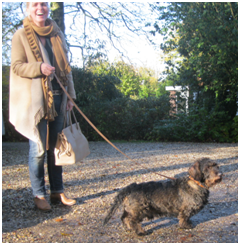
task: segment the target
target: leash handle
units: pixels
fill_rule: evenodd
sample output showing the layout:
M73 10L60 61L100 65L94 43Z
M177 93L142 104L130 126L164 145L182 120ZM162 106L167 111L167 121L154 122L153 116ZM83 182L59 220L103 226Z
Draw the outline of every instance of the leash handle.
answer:
M119 149L110 141L98 130L95 126L86 116L80 109L77 105L73 100L66 90L62 84L59 80L55 73L54 74L54 75L57 81L63 90L66 94L69 99L74 105L75 107L84 118L93 128L99 135L113 147L119 152L125 156L126 157L133 162L138 165L142 165L135 161ZM169 177L168 177L164 175L154 172L152 172L163 177L168 178L174 180L177 178ZM151 171L145 168L143 168L149 171Z

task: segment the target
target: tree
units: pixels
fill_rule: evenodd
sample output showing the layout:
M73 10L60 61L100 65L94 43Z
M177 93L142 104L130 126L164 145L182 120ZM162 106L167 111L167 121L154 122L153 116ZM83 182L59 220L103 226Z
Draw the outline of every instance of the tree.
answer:
M111 46L119 52L120 56L126 57L125 52L121 44L123 42L129 42L132 36L137 35L142 36L142 38L148 38L149 29L145 24L150 15L148 11L150 11L147 4L135 2L136 3L130 3L114 2L110 3L106 2L79 2L75 3L65 3L65 14L72 20L67 33L69 38L71 41L70 48L80 48L82 57L82 66L85 66L89 59L93 59L101 57L105 57L108 55L109 47ZM123 39L123 34L128 36L124 41Z
M24 17L23 12L23 4L18 2L11 2L11 4L9 3L2 3L2 63L6 65L10 65L10 60L11 40L13 35L16 31L18 28L22 27L22 21Z
M197 92L200 91L202 95L209 98L207 103L214 102L212 106L225 108L233 117L236 113L237 105L236 106L238 81L238 3L173 3L164 8L152 6L160 12L159 20L165 20L165 26L161 29L155 22L155 31L171 38L162 45L162 49L167 53L176 49L184 58L182 65L177 70L179 77L178 84L183 85L190 85L192 90ZM177 40L175 33L180 37ZM231 104L232 110L228 108Z
M164 123L170 125L167 132L165 125L160 123L155 127L159 136L164 129L167 133L172 132L173 140L191 140L227 142L237 142L237 105L238 83L238 3L217 3L200 3L172 3L165 7L155 5L153 8L158 11L160 16L158 20L154 25L154 34L159 33L165 35L165 42L161 47L164 51L166 55L176 49L183 58L182 62L177 65L172 62L168 62L169 67L175 69L169 69L168 78L174 81L174 85L189 85L190 92L197 92L197 99L191 101L188 115L179 115L174 119ZM164 28L159 28L158 21L165 20Z
M132 97L137 98L139 97L144 98L151 96L155 96L158 89L158 84L157 79L154 75L154 71L148 68L144 67L137 68L123 61L119 60L112 63L102 59L98 59L93 62L88 62L87 68L95 74L102 75L106 75L118 78L121 83L116 84L116 86L122 94L128 97Z
M51 10L51 18L55 21L62 31L64 34L65 32L65 27L64 10L64 3L62 2L51 2L50 6Z

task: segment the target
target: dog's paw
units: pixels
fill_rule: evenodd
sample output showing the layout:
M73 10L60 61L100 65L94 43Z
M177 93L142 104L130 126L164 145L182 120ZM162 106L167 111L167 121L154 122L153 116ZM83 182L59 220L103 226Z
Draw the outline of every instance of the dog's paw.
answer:
M127 232L129 232L133 230L127 226L127 225L123 223L123 229Z
M185 223L181 225L178 227L181 229L192 229L193 227L191 223Z
M149 235L153 233L153 230L149 229L151 230L146 231L142 229L142 230L135 233L139 236L144 236Z
M193 227L192 222L190 220L186 220L188 221L181 219L183 220L179 220L179 228L182 229L192 229Z
M146 231L141 231L136 234L139 236L144 236L148 234Z

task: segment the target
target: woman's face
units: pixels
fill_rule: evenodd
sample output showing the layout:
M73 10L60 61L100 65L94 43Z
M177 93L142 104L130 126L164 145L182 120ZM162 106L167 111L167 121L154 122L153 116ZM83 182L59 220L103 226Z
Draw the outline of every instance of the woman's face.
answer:
M27 10L28 14L31 16L32 20L37 26L41 27L45 26L45 22L48 17L49 12L48 3L46 2L31 2L28 7Z

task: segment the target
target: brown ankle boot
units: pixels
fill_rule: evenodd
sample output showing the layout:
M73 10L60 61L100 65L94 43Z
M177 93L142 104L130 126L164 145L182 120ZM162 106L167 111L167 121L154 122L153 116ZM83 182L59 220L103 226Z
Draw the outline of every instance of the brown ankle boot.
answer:
M54 193L50 195L50 199L52 203L56 203L61 202L65 205L70 206L74 205L76 202L76 200L72 199L68 199L65 195L64 193Z
M34 200L34 202L38 209L42 210L43 211L47 211L51 210L51 207L47 201L44 197L35 197Z

